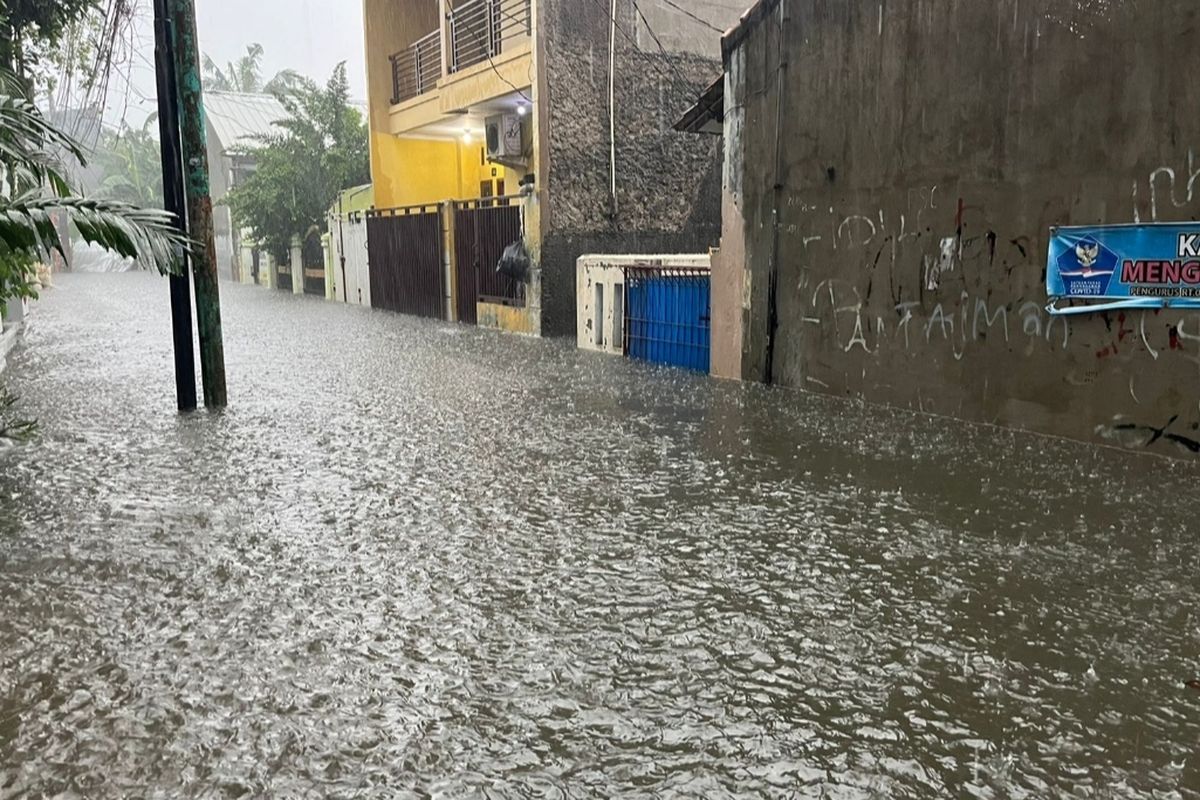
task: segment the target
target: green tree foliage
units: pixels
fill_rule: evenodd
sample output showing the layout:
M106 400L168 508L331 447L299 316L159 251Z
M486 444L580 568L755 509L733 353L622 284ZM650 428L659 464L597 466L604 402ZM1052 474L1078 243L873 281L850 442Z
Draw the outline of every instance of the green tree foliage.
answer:
M276 95L284 95L303 86L303 78L294 70L284 70L278 73L269 81L263 82L261 64L264 53L263 45L255 43L248 46L246 54L235 61L231 62L223 69L210 57L205 55L203 60L204 86L206 90L257 94L264 93Z
M140 129L123 126L119 131L104 130L93 160L101 173L97 195L102 198L150 208L163 207L163 180L159 142L152 131L157 122L157 115L152 115Z
M178 269L178 250L187 244L186 238L176 230L171 217L162 210L148 210L114 200L91 200L75 196L48 153L56 149L83 164L84 157L79 144L50 124L20 91L22 83L10 73L0 73L0 171L6 176L5 190L0 193L0 304L18 296L32 296L37 263L52 251L64 252L53 214L65 211L84 241L98 244L122 256L140 260L166 273Z
M0 66L17 77L28 91L31 71L56 54L58 46L69 32L71 26L100 5L101 0L0 0Z
M257 165L253 174L229 194L227 201L239 226L252 230L260 243L279 258L286 254L293 236L305 237L323 227L328 210L341 190L369 182L369 157L367 128L361 114L349 105L349 87L344 63L337 67L324 88L306 80L300 88L281 98L289 117L276 123L279 131L263 138L253 152Z

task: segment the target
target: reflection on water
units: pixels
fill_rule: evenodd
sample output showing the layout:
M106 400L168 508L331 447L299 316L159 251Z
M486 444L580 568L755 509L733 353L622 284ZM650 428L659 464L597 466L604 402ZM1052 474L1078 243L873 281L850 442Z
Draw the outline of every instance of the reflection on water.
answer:
M8 379L44 427L40 444L0 456L0 797L728 796L871 797L1195 797L1200 785L1200 665L1200 592L1193 504L1198 471L1190 466L701 378L573 352L566 344L519 339L240 287L224 287L233 408L221 415L173 416L166 284L146 275L70 277L41 304Z

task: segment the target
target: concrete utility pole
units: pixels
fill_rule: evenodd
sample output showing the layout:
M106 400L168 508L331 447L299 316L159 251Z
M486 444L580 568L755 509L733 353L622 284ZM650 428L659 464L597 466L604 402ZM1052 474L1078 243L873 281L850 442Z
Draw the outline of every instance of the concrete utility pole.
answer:
M179 229L187 234L187 212L183 186L183 170L180 146L179 120L171 30L168 18L167 0L154 0L155 24L155 51L160 138L165 210L175 215ZM191 298L188 276L188 254L184 251L180 256L180 273L169 277L171 303L178 407L180 411L191 411L197 408Z
M180 127L189 228L193 240L200 249L193 259L193 269L204 396L208 408L221 408L227 405L227 393L218 278L207 150L199 48L197 39L194 0L167 0L174 34L176 82L179 101Z

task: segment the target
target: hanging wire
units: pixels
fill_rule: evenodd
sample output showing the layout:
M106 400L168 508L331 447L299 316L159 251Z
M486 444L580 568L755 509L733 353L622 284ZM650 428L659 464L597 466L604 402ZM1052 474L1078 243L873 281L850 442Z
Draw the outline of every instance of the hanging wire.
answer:
M711 22L700 17L694 13L679 5L673 0L661 0L661 2L695 21L705 27L719 34L724 35L725 31L712 24Z
M656 69L677 92L682 88L681 94L690 101L695 93L695 82L685 79L675 66L671 57L659 42L659 47L663 54L663 59L672 72L673 76L662 69L659 59L650 58L650 63L654 64ZM596 6L602 10L606 18L610 20L616 25L616 29L636 50L641 51L641 47L634 37L624 29L610 12L603 4L602 0L591 0ZM651 29L651 35L658 41L657 37ZM636 1L633 6L637 8Z

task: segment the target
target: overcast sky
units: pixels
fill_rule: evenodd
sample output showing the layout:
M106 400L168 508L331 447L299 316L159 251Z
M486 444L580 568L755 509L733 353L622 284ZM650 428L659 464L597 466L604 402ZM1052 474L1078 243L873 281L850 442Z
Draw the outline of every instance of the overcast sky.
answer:
M366 94L361 0L196 0L198 30L203 50L222 66L240 56L251 43L261 43L265 50L263 65L266 79L285 68L292 68L320 82L325 80L339 61L346 61L353 99L364 102ZM110 115L119 120L123 114L136 124L154 109L153 34L152 0L137 0L139 11L138 31L139 49L129 76L114 77L110 94Z

